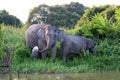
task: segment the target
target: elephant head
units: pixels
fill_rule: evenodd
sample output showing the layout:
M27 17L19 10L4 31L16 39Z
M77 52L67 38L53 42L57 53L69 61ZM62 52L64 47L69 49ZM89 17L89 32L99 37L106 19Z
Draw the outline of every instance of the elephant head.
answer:
M96 42L91 39L87 39L87 50L88 50L95 55L96 55L96 49L95 51Z
M64 30L58 30L57 40L62 43L63 41L66 37L67 36Z
M58 30L55 26L47 25L45 27L45 37L46 43L46 47L42 50L39 52L43 52L51 48L52 47L56 46L57 38L57 30Z

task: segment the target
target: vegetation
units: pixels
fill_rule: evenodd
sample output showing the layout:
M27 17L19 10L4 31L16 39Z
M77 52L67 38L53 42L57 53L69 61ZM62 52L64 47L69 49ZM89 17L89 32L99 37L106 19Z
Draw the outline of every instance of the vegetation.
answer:
M57 27L61 27L60 26L67 28L74 28L75 24L76 24L77 20L79 20L82 15L83 15L85 8L86 7L81 4L77 2L76 3L74 2L69 3L71 4L57 5L53 6L49 6L44 4L40 5L37 7L33 8L30 12L29 17L27 22L30 24L39 23L43 22L46 23L53 25Z
M57 44L58 48L57 57L55 60L51 60L49 55L46 60L38 59L40 60L32 60L30 50L25 46L24 41L24 35L27 28L27 26L25 26L21 28L16 28L13 26L7 26L3 24L0 25L1 29L0 27L0 50L1 55L0 56L0 60L1 60L5 57L6 53L6 48L7 46L11 46L14 48L14 52L12 55L12 71L15 72L19 71L20 72L26 72L24 71L33 72L47 72L49 73L54 72L58 73L65 72L82 72L93 71L104 70L108 71L109 70L113 70L120 71L120 11L119 7L115 6L117 7L114 6L115 10L113 10L113 14L108 18L107 12L108 8L113 8L113 6L108 5L103 7L100 7L102 6L96 8L96 7L88 9L80 19L77 23L74 29L71 29L71 30L63 28L68 34L74 34L81 35L87 37L89 37L95 40L97 44L96 47L97 54L98 55L94 56L90 53L87 51L80 56L71 55L70 58L70 60L66 63L65 64L61 58L61 53L59 49L60 44ZM90 17L91 16L86 16L86 14L91 12L91 11L93 8L96 13ZM104 13L104 14L101 13L105 12ZM114 17L114 18L112 17L113 15ZM95 11L97 10L98 12Z
M22 22L17 18L15 16L11 15L5 10L0 10L0 24L4 23L6 25L10 25L16 27L21 27L22 26Z

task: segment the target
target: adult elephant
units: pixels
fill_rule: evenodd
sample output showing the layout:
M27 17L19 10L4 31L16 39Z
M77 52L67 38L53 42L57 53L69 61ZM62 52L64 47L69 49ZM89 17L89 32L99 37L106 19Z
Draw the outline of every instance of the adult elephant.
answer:
M61 43L61 50L63 51L61 51L63 55L62 56L64 61L66 61L68 54L72 53L75 54L79 54L85 51L85 50L89 50L91 53L96 54L95 45L96 47L96 42L91 39L80 36L74 35L66 35L65 32L61 31L60 31L59 35L59 39ZM65 36L62 36L63 35Z
M57 28L53 26L46 24L34 24L30 26L27 30L25 34L25 43L31 50L34 49L35 46L37 46L39 50L38 52L40 52L37 54L41 55L42 53L42 58L45 59L46 57L46 51L42 51L45 50L51 49L52 51L51 57L54 59L56 56L56 46L57 36L56 38L57 33L56 35Z

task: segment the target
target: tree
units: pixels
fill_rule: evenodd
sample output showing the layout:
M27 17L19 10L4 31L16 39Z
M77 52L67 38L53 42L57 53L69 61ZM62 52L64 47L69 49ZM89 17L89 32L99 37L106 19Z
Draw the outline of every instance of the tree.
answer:
M30 12L29 17L27 22L31 24L38 23L42 23L40 22L45 23L46 23L59 27L63 26L61 27L70 28L68 29L74 28L74 27L76 23L80 18L83 14L84 12L85 7L81 4L80 5L77 1L76 3L73 2L68 5L67 4L63 5L48 6L44 4L43 5L39 5L38 7L33 8Z
M50 11L49 10L49 6L48 6L44 4L40 5L39 6L32 9L29 15L28 22L29 23L31 24L44 22L45 24L47 20L47 17Z
M58 27L60 26L64 26L68 28L72 28L73 27L72 23L73 25L73 22L71 18L75 19L73 18L75 18L74 15L73 15L68 11L62 7L60 6L54 6L50 8L50 12L51 11L49 15L48 14L47 23L54 25Z
M0 24L4 23L5 25L9 25L13 26L20 27L22 26L22 22L17 18L15 16L11 15L5 10L1 10L0 13Z
M66 4L62 6L72 13L74 12L75 13L80 15L81 17L84 13L84 11L86 8L84 5L79 3L80 2L71 2L70 4Z

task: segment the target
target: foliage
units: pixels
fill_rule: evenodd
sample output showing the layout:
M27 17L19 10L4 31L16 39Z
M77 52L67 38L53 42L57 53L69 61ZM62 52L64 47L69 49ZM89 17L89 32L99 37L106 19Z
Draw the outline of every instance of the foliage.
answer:
M0 10L0 24L4 23L5 25L9 25L17 27L21 27L22 25L22 23L19 19L14 16L9 14L6 10Z
M44 4L40 5L38 7L34 7L30 12L29 14L28 21L27 22L31 24L39 23L44 22L46 23L48 14L49 14L49 6L48 6Z
M15 51L14 50L14 55L13 59L19 62L22 62L24 59L29 58L31 57L30 52L30 50L23 44L21 45L20 43L18 46L17 44Z
M115 20L116 18L118 25L120 22L120 9L117 9L115 12Z
M77 26L81 26L82 25L87 24L92 20L93 16L96 16L94 15L99 14L106 17L108 20L111 20L109 21L113 23L116 22L115 16L115 12L119 7L120 6L110 5L105 5L103 6L95 7L95 6L91 8L86 9L85 12L78 22L77 25Z
M1 25L0 26L0 45L1 47L2 36Z
M100 14L95 14L97 15L93 16L91 21L87 24L86 24L79 26L79 23L77 24L75 29L74 29L76 33L76 34L81 35L88 37L95 37L101 39L108 37L109 38L116 39L114 38L119 38L119 33L120 35L119 29L120 31L119 23L117 26L115 22L114 24L110 22L112 21L110 20L108 20L107 16L103 16Z
M71 4L57 5L53 6L49 6L44 4L40 5L37 7L33 8L29 14L28 23L32 24L35 23L42 23L40 22L48 23L50 24L58 27L63 26L67 28L74 28L74 26L79 18L83 15L85 8L83 5L77 2L76 3L74 2L69 3Z
M14 54L18 53L16 52L19 51L22 47L23 52L24 51L26 50L24 43L24 37L23 39L24 36L25 28L19 29L20 28L15 28L12 26L8 26L2 25L1 28L2 34L2 38L0 50L1 55L5 55L6 54L6 50L7 46L10 46L14 48L14 50L16 53L14 53ZM27 50L26 55L27 53L27 52L30 50ZM14 56L13 58L15 58Z
M115 12L118 8L118 6L112 5L110 6L105 10L100 13L100 14L104 16L104 15L108 17L107 18L109 21L110 19L112 23L116 22L115 16Z
M65 4L62 6L72 13L75 12L75 13L80 15L81 17L84 13L84 11L86 7L83 6L85 5L78 3L80 2L72 2L69 4Z
M95 6L92 8L90 8L86 10L84 16L82 17L88 17L88 20L91 20L93 15L94 16L96 16L94 15L102 12L108 8L110 6L108 5L104 5L106 6L102 6L96 7Z
M55 7L51 7L50 10L51 12L48 16L47 23L53 25L58 26L56 27L63 26L64 26L68 28L73 28L76 23L75 22L79 19L79 15L74 13L72 13L63 8L64 7L58 6L53 6Z

